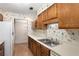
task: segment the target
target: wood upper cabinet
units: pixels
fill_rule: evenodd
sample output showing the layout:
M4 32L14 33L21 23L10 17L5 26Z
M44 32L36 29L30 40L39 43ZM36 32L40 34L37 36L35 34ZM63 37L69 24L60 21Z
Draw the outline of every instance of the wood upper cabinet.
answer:
M57 17L57 8L56 4L54 4L48 8L47 11L47 20L54 19Z
M68 29L75 28L79 28L79 4L77 3L71 3L73 4L69 3L62 3L57 5L58 11L57 9L58 13L57 11L58 15L59 21L59 28L66 28L64 29L70 28Z
M56 23L60 24L58 25L60 29L75 29L79 28L79 3L56 3L54 4L41 13L38 17L37 24L37 28L42 29L47 27L45 26L52 23Z
M4 15L0 14L0 21L3 21L3 16Z
M38 14L37 25L37 29L45 29L45 27L43 21L43 14L42 12L39 16Z
M41 29L42 27L42 16L41 13L38 17L37 22L37 29Z
M54 4L45 10L39 15L38 14L37 25L37 29L46 29L47 28L47 24L53 23L58 21L56 20L57 16L57 13L56 8L57 8L56 4ZM53 19L54 19L54 20L53 21Z
M47 8L46 10L42 12L43 16L43 22L47 20Z

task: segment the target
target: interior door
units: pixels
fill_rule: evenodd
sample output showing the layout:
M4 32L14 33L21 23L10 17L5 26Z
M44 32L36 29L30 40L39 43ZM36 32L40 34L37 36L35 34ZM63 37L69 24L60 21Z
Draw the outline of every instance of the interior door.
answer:
M22 19L23 20L16 19L15 22L15 43L24 43L28 41L27 38L27 31L28 33L27 28L27 21L26 21Z

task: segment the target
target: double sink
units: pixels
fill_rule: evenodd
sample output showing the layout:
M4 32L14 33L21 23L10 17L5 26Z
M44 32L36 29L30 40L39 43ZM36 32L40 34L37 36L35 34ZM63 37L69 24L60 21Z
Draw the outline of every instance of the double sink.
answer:
M40 39L38 40L45 44L51 47L53 47L60 44L59 42L48 39Z

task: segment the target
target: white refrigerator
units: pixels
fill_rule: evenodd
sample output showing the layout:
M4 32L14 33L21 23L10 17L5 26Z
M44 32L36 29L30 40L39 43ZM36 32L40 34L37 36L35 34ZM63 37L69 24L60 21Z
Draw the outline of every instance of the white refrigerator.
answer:
M4 22L0 22L0 39L3 40L4 40L4 50L5 48L4 52L5 56L12 56L13 55L14 43L14 33L13 26L12 22L8 21L2 21Z

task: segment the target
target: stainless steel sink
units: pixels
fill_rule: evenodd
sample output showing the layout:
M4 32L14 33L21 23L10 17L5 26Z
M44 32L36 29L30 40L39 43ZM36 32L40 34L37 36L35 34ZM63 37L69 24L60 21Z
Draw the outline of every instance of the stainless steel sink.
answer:
M40 39L38 40L48 45L49 46L54 46L59 45L59 42L56 42L52 40L48 39Z

